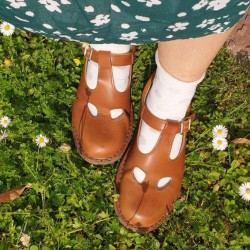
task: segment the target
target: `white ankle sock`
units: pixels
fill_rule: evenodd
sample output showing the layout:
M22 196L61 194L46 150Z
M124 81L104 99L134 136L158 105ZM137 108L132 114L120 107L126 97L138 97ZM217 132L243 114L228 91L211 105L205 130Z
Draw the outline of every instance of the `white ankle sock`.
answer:
M112 68L115 87L119 92L124 92L128 86L130 70L130 66L129 65L127 66L113 66ZM110 44L91 44L91 47L96 50L100 50L109 51L112 53L121 54L126 53L130 51L130 45ZM88 64L87 74L86 78L87 84L89 88L93 89L95 88L97 84L98 72L98 64L92 61L89 61Z
M153 84L149 92L146 102L149 110L157 117L163 119L181 120L184 117L188 107L195 93L196 87L205 77L205 73L201 78L196 81L192 82L184 82L177 79L172 76L164 70L159 61L158 54L158 50L155 55L157 67L156 73ZM142 124L141 131L139 139L139 149L143 154L149 153L153 149L156 144L160 134L160 132L152 128L143 121ZM182 135L177 134L174 140L173 145L171 151L170 158L172 159L176 158L179 152L182 141Z

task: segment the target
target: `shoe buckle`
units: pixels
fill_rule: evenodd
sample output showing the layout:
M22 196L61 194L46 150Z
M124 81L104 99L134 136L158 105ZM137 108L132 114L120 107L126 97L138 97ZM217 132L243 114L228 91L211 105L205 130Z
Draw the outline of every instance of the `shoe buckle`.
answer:
M93 49L94 48L90 48L90 52L88 60L89 61L92 59Z
M84 42L82 45L83 49L84 47L84 53L83 51L84 56L85 56L88 49L90 47L89 44Z
M88 43L83 43L82 48L83 46L84 50L83 55L86 56L88 49L90 49L90 53L88 57L88 61L90 61L92 57L93 51L93 47L92 49Z
M184 130L184 126L186 121L188 121L188 131L190 129L191 125L191 120L192 122L191 117L186 117L182 119L181 122L181 129L180 134L183 134Z

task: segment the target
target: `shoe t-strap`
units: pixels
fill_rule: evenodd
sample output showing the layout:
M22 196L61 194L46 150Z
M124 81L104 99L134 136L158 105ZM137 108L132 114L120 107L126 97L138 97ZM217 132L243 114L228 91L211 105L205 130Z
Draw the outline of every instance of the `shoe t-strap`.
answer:
M134 55L135 51L134 47L131 46L131 51L127 53L121 54L110 53L110 62L112 66L121 66L132 65L134 61ZM83 47L82 45L82 50L84 55L87 59L88 60L95 61L93 62L99 63L99 51L98 51L94 49L89 46L84 45Z
M184 118L180 121L178 121L167 119L161 119L153 115L149 110L146 104L142 108L141 112L141 116L142 120L148 124L151 127L158 131L163 131L169 123L170 124L174 124L172 125L176 126L176 133L180 133L181 134L186 133L189 131L191 124L195 117L195 113L188 116Z

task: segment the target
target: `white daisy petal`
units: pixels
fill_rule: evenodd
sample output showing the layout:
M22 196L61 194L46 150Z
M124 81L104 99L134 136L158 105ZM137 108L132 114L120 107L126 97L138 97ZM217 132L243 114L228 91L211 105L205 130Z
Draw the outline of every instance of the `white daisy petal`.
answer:
M27 247L29 244L30 240L30 236L26 234L22 234L21 239L22 245Z
M226 149L228 145L228 143L226 139L220 136L216 137L215 137L212 142L213 148L218 150L222 150L222 151Z
M9 117L5 116L3 116L0 120L0 125L5 128L7 128L11 121Z
M36 141L37 146L41 148L45 147L49 141L49 139L45 136L44 136L41 134L37 136L35 141Z
M241 184L241 186L239 188L239 193L242 198L243 199L247 201L250 201L250 182L248 182Z
M228 132L227 128L223 125L216 125L212 130L213 137L217 137L220 136L224 138L226 138L228 134Z
M0 142L6 138L8 137L8 133L5 131L1 131L0 134Z
M11 36L14 32L15 30L15 26L7 22L2 22L0 26L0 31L3 35L7 36Z

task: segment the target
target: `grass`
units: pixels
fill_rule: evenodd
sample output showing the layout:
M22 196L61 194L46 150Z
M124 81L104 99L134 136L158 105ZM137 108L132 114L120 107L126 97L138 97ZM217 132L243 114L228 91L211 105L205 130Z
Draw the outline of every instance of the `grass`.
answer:
M222 49L208 70L206 79L199 86L192 106L197 116L188 137L186 168L182 191L173 211L160 228L153 232L142 235L128 231L119 223L114 211L115 188L114 181L118 163L102 167L91 165L83 161L78 154L74 145L71 129L71 105L74 99L80 77L80 73L84 62L79 45L71 42L55 41L17 30L12 37L0 36L0 118L5 115L11 118L11 123L7 129L9 136L0 143L0 193L12 188L31 182L32 186L13 202L0 204L0 250L11 249L23 249L20 239L22 233L30 234L31 240L28 249L34 250L65 249L122 249L153 249L250 249L250 204L239 197L238 188L241 183L250 181L250 144L234 144L232 139L249 137L249 95L250 73L248 65L237 65L227 52L226 48ZM132 97L136 111L135 118L137 119L140 97L145 81L155 68L154 55L155 45L143 45L138 49L134 66ZM224 151L215 151L211 144L212 136L211 129L218 124L224 124L229 130L229 147ZM35 137L41 133L45 135L51 140L47 147L40 149L35 145ZM73 149L68 153L64 153L58 148L64 143L68 143ZM81 65L77 66L74 62L75 57L81 59ZM5 59L10 59L12 64L8 66L4 63Z

